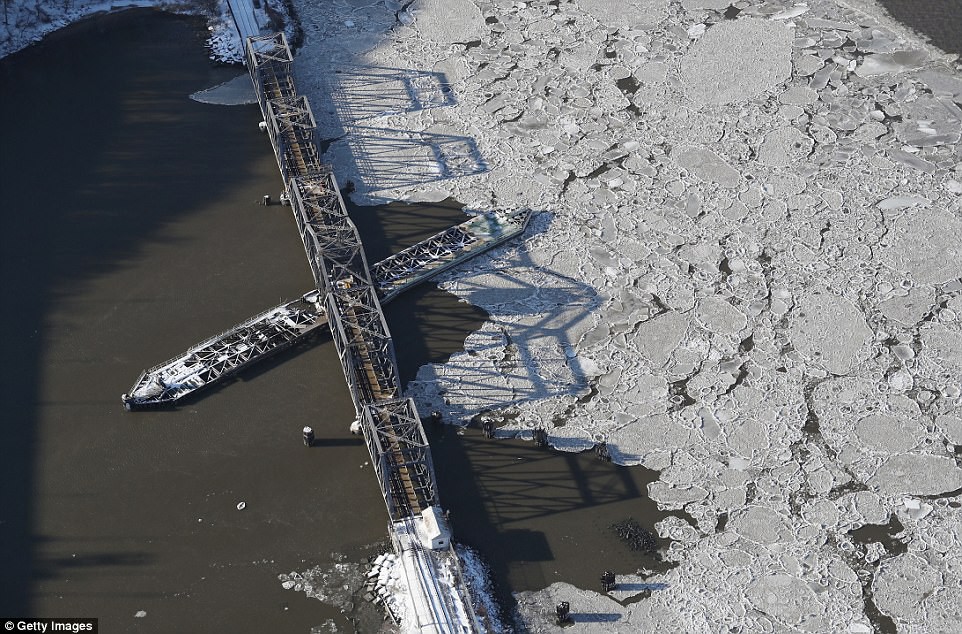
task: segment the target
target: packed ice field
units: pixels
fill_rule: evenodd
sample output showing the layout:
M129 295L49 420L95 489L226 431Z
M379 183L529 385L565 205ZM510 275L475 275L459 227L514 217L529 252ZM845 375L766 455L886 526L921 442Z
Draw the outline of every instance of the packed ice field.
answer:
M354 181L356 202L458 199L475 210L530 208L538 211L525 238L446 275L441 287L488 312L491 317L446 364L422 367L411 393L423 411L439 410L447 422L464 423L481 413L499 423L498 435L530 437L533 429L546 426L554 448L579 452L604 441L616 462L660 471L647 495L679 515L656 526L673 543L665 556L679 565L664 574L628 577L637 591L607 594L562 583L518 596L520 622L533 633L556 630L549 608L564 599L573 605L574 632L874 632L952 632L962 620L962 407L962 66L892 20L873 1L555 0L548 2L337 0L327 3L294 0L304 38L295 60L300 89L309 97L338 179ZM607 617L578 621L578 612Z

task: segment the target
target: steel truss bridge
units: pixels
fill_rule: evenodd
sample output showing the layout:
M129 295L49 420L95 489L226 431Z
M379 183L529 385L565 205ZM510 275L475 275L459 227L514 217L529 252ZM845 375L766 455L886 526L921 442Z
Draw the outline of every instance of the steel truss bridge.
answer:
M246 39L246 59L261 109L317 288L320 294L362 431L391 520L392 538L406 567L416 571L408 575L416 630L424 632L477 632L479 627L448 536L429 551L412 535L418 531L418 522L440 510L430 448L413 400L402 396L394 347L358 232L348 214L334 176L320 161L315 140L315 121L306 98L297 94L293 79L292 54L283 34L251 36ZM429 240L423 247L443 260L445 247ZM401 278L411 263L394 262L394 277ZM447 563L455 582L446 581L438 566ZM454 243L471 241L456 232Z
M334 175L320 162L314 138L315 122L306 98L296 94L291 68L293 59L283 34L249 38L247 52L248 67L255 82L258 98L317 288L324 298L324 305L334 340L391 519L395 521L418 514L439 502L428 442L412 399L402 399L395 351L357 229L349 217Z

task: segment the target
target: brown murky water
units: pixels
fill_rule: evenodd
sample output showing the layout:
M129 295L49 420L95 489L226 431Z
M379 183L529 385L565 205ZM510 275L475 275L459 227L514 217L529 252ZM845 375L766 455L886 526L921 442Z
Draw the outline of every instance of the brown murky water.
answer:
M357 563L386 540L386 512L362 442L346 431L355 414L330 340L286 353L171 411L127 413L119 400L140 371L272 304L304 292L313 284L289 209L257 205L264 193L278 194L282 185L266 138L257 131L257 106L220 107L194 103L187 95L231 78L239 71L212 66L204 56L204 22L141 9L87 20L0 62L2 249L4 442L0 451L0 537L4 548L0 615L99 616L102 632L307 631L331 618L345 632L354 628L339 609L282 589L276 575L346 559ZM651 473L538 449L530 443L484 440L477 431L431 430L443 504L451 510L458 540L475 547L489 561L505 605L512 591L541 588L559 579L593 588L602 569L630 572L653 562L629 552L609 526L629 516L648 526L662 516L643 495ZM401 297L386 309L405 383L423 363L444 361L485 316L430 285ZM463 219L455 202L436 205L352 208L372 261ZM300 428L313 426L319 445L310 451L301 445Z
M362 443L345 432L355 414L331 342L288 354L175 411L126 413L118 399L141 370L281 299L297 296L313 284L288 208L257 206L261 195L280 191L280 179L266 138L257 131L257 106L221 108L192 102L186 96L238 74L209 64L204 52L204 21L145 11L132 11L85 21L1 62L3 226L2 230L4 385L3 506L3 613L99 617L104 632L305 631L331 617L348 627L335 609L281 588L276 574L330 563L332 552L353 552L385 539L385 510ZM307 423L316 428L320 446L308 451L301 445L300 428Z

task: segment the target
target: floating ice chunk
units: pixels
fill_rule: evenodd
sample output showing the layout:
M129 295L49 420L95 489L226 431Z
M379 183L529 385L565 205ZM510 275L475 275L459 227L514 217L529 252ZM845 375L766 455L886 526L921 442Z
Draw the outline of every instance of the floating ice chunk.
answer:
M894 148L888 148L887 153L892 159L909 167L928 173L934 173L936 169L936 165L924 159L918 157L902 149Z
M880 303L879 308L884 316L905 325L911 326L917 324L924 316L930 312L935 302L935 296L932 288L925 286L913 286L905 296L897 296Z
M809 28L825 30L835 30L849 32L859 30L859 25L851 23L825 19L809 16L805 21Z
M626 400L623 404L627 410L638 416L648 416L664 410L664 403L668 396L668 387L667 380L662 376L647 374L627 375L627 385L621 385L621 396Z
M962 333L938 323L928 323L920 329L920 337L922 344L922 352L920 356L941 366L957 379L962 375Z
M869 491L860 491L855 494L854 499L854 505L855 509L862 517L863 521L867 524L875 524L880 525L885 523L889 517L889 511L883 503L881 499L875 492Z
M794 32L784 24L755 18L747 18L716 24L697 40L681 60L679 70L687 96L696 103L720 104L749 100L787 79L792 71L791 55Z
M729 447L738 454L748 457L764 454L770 447L769 427L756 418L748 418L738 422L734 428L727 431Z
M795 6L781 11L771 16L771 19L776 20L787 20L801 15L805 13L810 9L806 4L796 4Z
M692 39L696 39L700 37L705 33L706 29L706 25L702 23L690 25L687 30L687 35Z
M962 136L962 111L949 98L919 98L905 105L903 111L903 120L894 124L897 138L904 143L918 147L928 147L957 144Z
M955 445L962 445L962 417L954 415L944 414L936 418L935 423L942 433L949 441Z
M822 190L820 193L820 197L831 210L839 210L842 206L844 200L843 196L840 192L832 190Z
M926 70L919 74L919 78L937 96L945 96L953 98L956 101L962 101L962 79L957 75L952 75L936 70Z
M775 167L784 167L807 156L811 151L814 144L813 140L798 129L790 126L786 126L772 131L767 134L759 149L758 156L758 161L763 164Z
M751 465L751 461L747 459L740 457L735 456L728 459L728 466L732 469L740 471L744 471L748 469Z
M190 98L196 102L220 105L237 105L257 103L257 97L254 92L249 73L243 73L233 79L213 87L190 94Z
M878 208L883 211L897 210L920 205L925 204L930 202L927 198L919 196L895 196L884 199L878 203Z
M668 66L660 62L651 62L640 65L633 75L637 81L643 84L660 84L666 81L668 70Z
M804 518L813 524L826 528L830 528L836 526L839 520L839 513L835 503L829 500L821 499L815 499L804 508L802 512Z
M903 368L894 372L888 377L887 382L891 388L898 391L905 392L912 388L914 384L914 380L910 372Z
M680 343L684 338L688 328L688 319L683 315L674 311L670 311L643 323L638 327L633 341L636 348L656 368L664 366Z
M611 2L607 0L577 0L577 4L587 13L603 24L610 27L635 27L653 25L665 18L668 0L623 0L619 2Z
M560 451L575 452L581 452L591 449L596 443L592 436L591 432L575 425L570 424L561 427L557 427L550 430L549 443L552 447Z
M671 156L675 163L702 180L716 183L722 187L728 189L737 188L741 181L740 174L715 153L703 147L693 146L684 146L673 151Z
M236 506L237 510L244 510L246 507L246 502L242 501L238 502Z
M927 61L928 57L923 50L910 50L891 53L884 53L867 55L855 72L859 75L864 77L883 74L898 73L919 68Z
M796 86L792 86L779 95L779 102L784 104L801 105L813 104L818 98L818 93L814 90L808 87Z
M688 12L697 9L712 9L716 10L725 9L731 4L731 0L682 0L681 4Z
M609 435L608 444L614 461L623 465L632 465L643 464L650 468L664 468L668 464L663 461L669 459L672 451L693 444L692 430L685 428L664 413L633 421L614 431ZM652 466L659 462L660 467Z
M789 538L790 532L783 516L768 507L754 505L739 511L733 512L728 525L728 529L734 531L742 537L761 544L770 544L782 542Z
M929 208L914 210L898 218L888 236L888 247L881 250L881 257L883 261L897 271L905 271L915 282L923 284L940 284L962 277L962 219L942 209Z
M134 615L135 618L142 618L146 617L147 613L146 611L142 610L138 610Z
M900 344L892 347L892 352L895 357L902 361L907 361L912 359L915 355L914 351L909 345Z
M924 436L925 430L919 421L910 419L904 416L896 416L889 413L874 413L860 419L856 424L856 435L865 446L881 452L890 453L899 453L907 451L916 446Z
M832 75L837 69L837 65L830 61L815 72L809 83L809 87L814 90L819 91L823 90L827 85Z
M737 334L747 326L747 318L744 313L728 302L715 296L702 299L698 304L696 312L696 318L709 332L727 335Z
M823 67L826 62L820 58L808 54L797 57L794 62L796 75L803 77L813 76L817 71Z
M701 487L697 486L675 486L661 481L657 481L648 485L648 492L651 499L669 508L681 508L692 502L698 502L708 497L708 491Z
M898 621L907 622L916 621L925 614L921 612L921 601L942 584L942 574L924 559L913 553L905 553L882 562L872 582L872 589L875 603L880 611Z
M426 40L442 43L468 42L480 39L484 31L484 20L480 10L475 3L470 0L418 0L418 17L415 27Z
M596 361L590 358L576 357L571 362L573 368L583 376L590 378L602 375L604 372Z
M847 300L826 291L809 293L799 300L797 310L789 330L789 336L796 350L804 356L834 374L847 374L855 364L868 354L867 343L871 340L872 332L868 327L860 310Z
M868 481L869 485L877 488L884 493L895 495L936 495L962 488L962 472L952 459L928 454L902 454L888 459Z
M770 574L755 580L747 587L746 596L757 609L790 625L794 625L823 613L825 607L817 598L811 587L800 579L784 574Z
M903 498L903 505L907 515L911 518L917 521L923 519L933 511L933 507L929 504L913 498Z

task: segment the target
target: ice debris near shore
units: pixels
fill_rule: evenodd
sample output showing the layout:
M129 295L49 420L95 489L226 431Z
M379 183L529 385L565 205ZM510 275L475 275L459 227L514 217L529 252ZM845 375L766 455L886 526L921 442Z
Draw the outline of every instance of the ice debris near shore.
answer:
M457 198L476 209L528 207L539 211L523 244L509 245L448 275L442 286L492 316L447 363L423 368L411 390L422 408L464 425L480 413L502 422L497 434L529 435L540 426L557 449L579 451L605 441L615 462L660 470L648 493L663 509L687 511L697 526L660 526L674 540L666 556L680 565L657 578L663 589L633 604L560 584L520 597L522 615L532 632L554 630L543 603L570 596L577 631L706 631L723 624L749 631L872 631L888 618L904 631L946 631L959 621L962 553L960 538L962 339L962 82L958 61L916 40L886 18L828 0L631 2L478 0L298 3L306 39L295 63L340 179L353 181L357 200Z
M327 567L316 566L304 572L294 572L277 575L283 589L306 593L307 597L325 602L356 619L359 605L373 604L383 609L385 624L377 631L386 632L392 631L405 632L406 625L413 621L410 617L412 608L403 564L396 553L384 552L371 558L367 564L348 563L342 555L337 557L338 561ZM501 622L493 596L488 570L477 554L470 548L457 546L460 572L471 590L475 612L484 623L488 634L508 634L511 630ZM452 570L444 568L438 572L445 577L454 574Z

